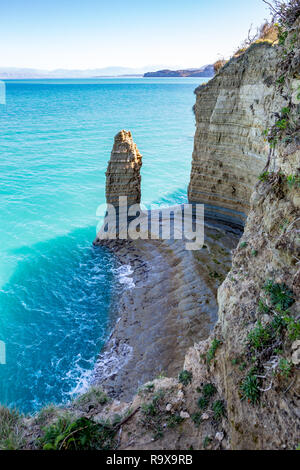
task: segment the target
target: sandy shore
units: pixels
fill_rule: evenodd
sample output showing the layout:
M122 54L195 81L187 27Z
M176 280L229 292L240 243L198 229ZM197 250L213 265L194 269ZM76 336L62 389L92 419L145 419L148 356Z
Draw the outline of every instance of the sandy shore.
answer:
M207 338L217 319L217 311L216 292L231 266L231 251L237 244L240 232L225 226L212 225L208 222L205 226L205 245L201 251L187 251L183 240L164 241L148 240L99 242L114 252L122 264L131 266L134 287L125 289L120 296L118 311L119 319L107 344L97 363L93 383L102 385L111 396L127 401L131 399L141 385L161 374L171 377L176 376L181 369L186 351L194 343Z

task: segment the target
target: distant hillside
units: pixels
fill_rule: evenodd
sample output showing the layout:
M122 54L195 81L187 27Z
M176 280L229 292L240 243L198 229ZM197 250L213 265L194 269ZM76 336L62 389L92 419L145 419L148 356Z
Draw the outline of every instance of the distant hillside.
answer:
M161 65L150 65L139 68L119 67L120 66L84 70L78 69L71 70L67 69L44 70L29 68L5 67L0 67L0 79L54 79L75 78L79 79L92 78L106 77L129 76L142 76L147 70L161 67Z
M144 77L213 77L214 75L214 66L211 64L198 69L194 69L178 70L175 71L167 69L154 72L148 72L144 74Z
M5 67L0 67L0 79L54 79L75 78L79 79L109 77L165 77L212 77L214 74L213 65L209 65L196 69L179 70L173 71L166 68L155 72L145 72L149 70L161 67L167 67L164 65L151 65L139 68L115 67L109 67L98 69L91 69L83 70L77 69L71 70L67 69L45 70L29 68Z

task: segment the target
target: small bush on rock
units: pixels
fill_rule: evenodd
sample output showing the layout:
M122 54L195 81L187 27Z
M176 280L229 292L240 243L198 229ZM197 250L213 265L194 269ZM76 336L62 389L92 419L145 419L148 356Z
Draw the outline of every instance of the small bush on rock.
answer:
M243 381L240 387L241 393L241 399L243 400L247 399L249 403L256 404L259 402L260 396L258 381L257 377L255 373L255 369L251 369L250 371Z
M186 386L192 382L192 376L193 378L192 372L186 370L182 370L184 371L181 371L178 378L179 382Z
M90 419L84 417L73 420L69 417L61 417L57 422L44 429L44 435L40 440L43 450L106 450L113 449L115 446L114 437L117 430L109 423L97 423Z

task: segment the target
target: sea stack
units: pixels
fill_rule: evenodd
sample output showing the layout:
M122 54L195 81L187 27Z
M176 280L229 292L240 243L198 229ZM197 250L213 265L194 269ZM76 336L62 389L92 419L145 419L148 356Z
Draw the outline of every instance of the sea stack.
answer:
M142 164L142 156L138 150L136 145L134 142L130 131L121 130L115 137L112 151L106 174L106 200L107 204L111 204L118 208L119 202L119 196L127 196L127 203L128 207L134 204L139 204L141 199L141 178L140 171Z
M106 195L107 211L105 219L100 229L94 242L95 245L102 244L104 240L112 240L116 238L125 239L129 238L127 233L128 224L131 219L128 215L128 211L130 207L137 204L139 205L141 200L141 178L140 171L142 164L142 156L132 138L131 131L121 130L115 137L110 159L108 165L106 173ZM111 212L111 206L115 208Z

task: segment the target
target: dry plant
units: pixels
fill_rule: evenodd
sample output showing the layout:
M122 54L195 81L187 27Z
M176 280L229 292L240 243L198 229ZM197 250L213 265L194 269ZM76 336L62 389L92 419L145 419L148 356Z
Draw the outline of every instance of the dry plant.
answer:
M300 0L290 0L286 1L278 0L263 0L263 2L269 6L272 16L274 21L281 21L279 22L288 26L292 26L296 20L300 15Z

